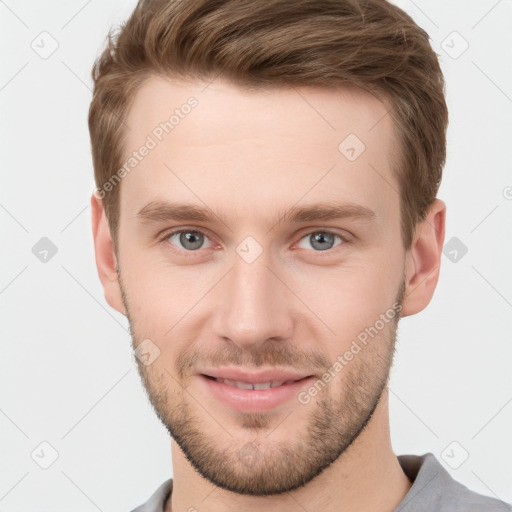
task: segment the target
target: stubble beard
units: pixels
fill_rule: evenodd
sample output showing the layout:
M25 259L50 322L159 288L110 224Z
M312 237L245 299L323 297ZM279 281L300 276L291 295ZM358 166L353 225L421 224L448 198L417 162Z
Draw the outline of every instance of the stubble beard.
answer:
M148 397L158 417L195 470L214 485L240 495L264 496L277 495L292 491L308 483L343 455L368 425L387 386L394 356L399 315L396 316L374 340L369 341L328 385L307 406L296 402L293 410L282 417L275 411L248 413L235 413L229 426L222 426L222 419L213 402L200 404L189 392L190 378L177 377L183 373L183 359L174 374L157 361L148 367L136 358L138 370ZM134 319L130 316L126 294L121 285L134 348L143 338L136 335ZM282 428L287 429L286 443L276 442L273 437ZM307 420L297 423L294 419L298 410L303 414L304 407L308 409ZM394 304L401 304L404 296L404 280L402 282Z

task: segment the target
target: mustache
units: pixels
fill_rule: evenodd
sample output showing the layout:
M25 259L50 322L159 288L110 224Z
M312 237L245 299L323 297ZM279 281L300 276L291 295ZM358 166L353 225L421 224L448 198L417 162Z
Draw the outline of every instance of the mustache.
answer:
M311 351L299 351L295 348L278 341L272 341L263 349L256 352L244 351L233 345L229 345L219 348L190 348L181 353L175 362L176 372L182 379L191 374L198 365L205 365L209 367L231 366L252 367L290 367L307 372L315 371L323 371L330 366L331 362L325 355Z

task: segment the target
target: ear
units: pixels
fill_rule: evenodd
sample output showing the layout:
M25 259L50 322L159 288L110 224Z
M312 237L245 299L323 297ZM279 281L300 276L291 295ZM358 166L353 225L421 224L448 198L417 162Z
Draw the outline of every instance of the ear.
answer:
M104 290L104 295L108 304L122 314L126 316L126 310L122 299L121 290L116 269L117 263L114 246L109 227L102 200L92 193L91 200L92 224L97 271Z
M429 209L425 220L417 225L413 241L406 255L405 267L406 283L405 294L402 305L401 316L413 315L423 310L429 303L434 293L439 277L441 258L445 235L446 207L445 202L435 198Z

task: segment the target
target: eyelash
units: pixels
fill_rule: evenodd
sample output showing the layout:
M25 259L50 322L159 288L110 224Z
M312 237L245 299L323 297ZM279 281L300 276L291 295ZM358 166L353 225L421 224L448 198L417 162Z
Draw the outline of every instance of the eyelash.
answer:
M180 249L168 242L169 238L176 234L187 232L198 233L204 236L211 241L209 236L204 232L198 229L193 229L181 228L179 229L167 232L160 237L159 241L163 243L167 243L171 248L172 251L181 254L182 252L191 253L199 253L202 249L193 250ZM305 238L312 235L312 234L319 233L330 235L334 237L338 237L342 242L330 249L323 251L312 251L321 255L323 253L332 254L335 248L345 245L350 243L348 239L336 232L325 229L315 229L303 235L299 240L299 242Z

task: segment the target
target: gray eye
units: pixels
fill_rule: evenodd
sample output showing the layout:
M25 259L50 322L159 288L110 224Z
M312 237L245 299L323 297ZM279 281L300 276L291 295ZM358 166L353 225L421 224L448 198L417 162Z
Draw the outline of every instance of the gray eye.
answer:
M301 244L306 240L316 251L323 251L331 249L337 245L341 244L342 239L340 235L326 231L317 231L305 236L301 241ZM298 245L302 248L308 249L311 247L304 247L303 245ZM340 242L336 244L335 242L336 238L340 240Z
M201 248L207 238L204 234L198 231L188 230L183 231L178 231L169 235L168 239L172 242L172 238L178 237L179 243L178 247L191 251L193 251Z

